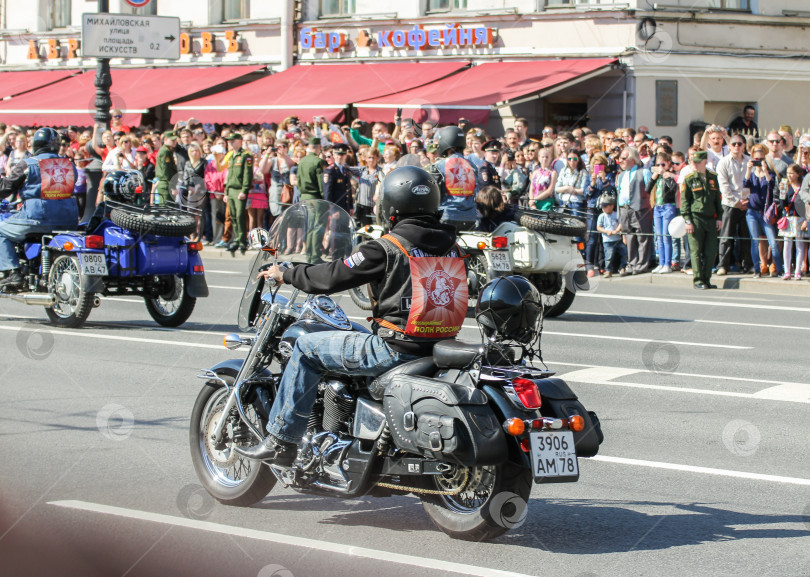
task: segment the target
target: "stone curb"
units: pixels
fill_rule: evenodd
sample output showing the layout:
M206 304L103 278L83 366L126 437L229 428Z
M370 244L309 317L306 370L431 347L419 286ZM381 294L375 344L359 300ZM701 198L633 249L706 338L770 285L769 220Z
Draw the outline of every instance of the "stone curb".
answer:
M810 281L804 279L800 281L791 280L785 281L780 278L765 278L755 279L749 274L729 274L721 277L713 275L710 281L721 289L764 294L779 295L802 296L810 297ZM692 284L692 276L679 272L666 274L653 274L649 273L624 277L613 276L609 278L600 277L599 282L610 283L647 284L662 286L677 286L688 289Z

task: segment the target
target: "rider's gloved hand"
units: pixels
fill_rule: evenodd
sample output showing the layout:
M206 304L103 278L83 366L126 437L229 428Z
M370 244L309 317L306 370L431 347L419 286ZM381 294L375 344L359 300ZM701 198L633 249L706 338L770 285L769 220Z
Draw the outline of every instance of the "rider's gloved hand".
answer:
M267 269L260 272L257 276L257 278L263 278L266 280L270 280L274 281L274 286L284 284L283 277L283 273L286 267L282 267L277 265L273 265Z

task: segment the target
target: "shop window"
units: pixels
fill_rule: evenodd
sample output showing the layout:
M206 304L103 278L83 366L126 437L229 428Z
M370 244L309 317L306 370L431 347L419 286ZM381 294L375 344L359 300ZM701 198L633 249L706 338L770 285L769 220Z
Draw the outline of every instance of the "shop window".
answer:
M71 25L71 0L53 0L50 9L50 29L54 29L65 28Z
M429 12L440 11L463 10L467 9L467 0L429 0L428 10Z
M223 21L240 20L249 18L249 0L224 0L223 5Z
M355 0L321 0L321 16L348 16L355 13Z

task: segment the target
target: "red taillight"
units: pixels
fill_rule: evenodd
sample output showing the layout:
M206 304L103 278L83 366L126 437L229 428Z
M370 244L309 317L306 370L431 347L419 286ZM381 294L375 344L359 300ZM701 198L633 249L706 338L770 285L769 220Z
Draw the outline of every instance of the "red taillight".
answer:
M520 447L525 453L529 453L531 449L530 439L526 438L525 438L520 441Z
M537 386L533 381L521 378L516 378L511 381L514 390L524 407L528 409L536 409L541 407L542 405L541 395Z
M492 238L492 243L494 248L506 248L508 245L508 238L504 236L497 236Z
M143 187L141 186L137 186L135 190L135 194L137 195L141 195L143 192Z
M193 272L196 273L203 273L204 271L204 266L202 265L194 265L193 268Z
M96 235L89 235L85 237L85 247L89 249L103 249L104 245L104 240L102 236Z
M195 252L199 252L203 250L203 246L202 242L189 242L187 246L190 251Z

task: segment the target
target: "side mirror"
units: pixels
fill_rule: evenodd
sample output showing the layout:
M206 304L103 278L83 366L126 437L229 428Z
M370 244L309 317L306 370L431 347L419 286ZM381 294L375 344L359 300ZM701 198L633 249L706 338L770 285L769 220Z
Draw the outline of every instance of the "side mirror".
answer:
M256 228L248 231L248 243L251 248L256 249L261 249L267 246L270 240L270 235L267 230L260 228Z

